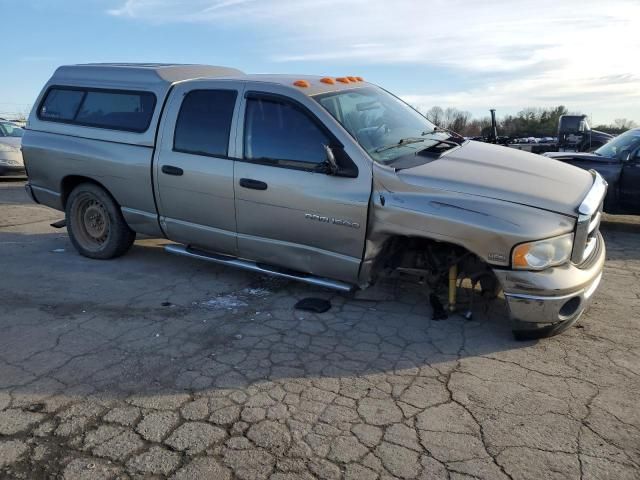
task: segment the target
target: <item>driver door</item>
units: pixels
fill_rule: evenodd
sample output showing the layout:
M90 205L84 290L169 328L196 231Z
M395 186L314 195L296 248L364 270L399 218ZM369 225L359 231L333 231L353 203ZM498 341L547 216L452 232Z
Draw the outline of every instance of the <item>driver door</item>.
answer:
M235 200L239 256L297 271L356 283L364 248L369 200L371 191L371 169L356 168L355 177L336 176L321 172L320 164L326 159L325 145L335 145L340 143L313 111L322 114L321 108L306 96L300 101L293 100L290 95L278 94L278 86L269 87L262 84L248 84L241 108L244 118L239 123L239 153L234 172Z

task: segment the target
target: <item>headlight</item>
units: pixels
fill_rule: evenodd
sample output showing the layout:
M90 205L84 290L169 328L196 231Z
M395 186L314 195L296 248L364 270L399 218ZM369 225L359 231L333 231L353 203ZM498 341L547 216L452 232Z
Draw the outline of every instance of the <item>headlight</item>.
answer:
M516 246L513 251L512 258L513 267L516 269L541 270L567 262L570 258L573 245L573 233L543 240L521 244Z
M20 150L19 148L11 146L6 144L0 143L0 152L19 152Z

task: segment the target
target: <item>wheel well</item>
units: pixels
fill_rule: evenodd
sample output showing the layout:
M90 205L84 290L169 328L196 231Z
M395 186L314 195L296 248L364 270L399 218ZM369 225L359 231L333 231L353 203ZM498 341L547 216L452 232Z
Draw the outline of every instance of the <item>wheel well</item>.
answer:
M456 258L466 256L472 253L463 247L446 242L441 242L427 238L400 236L393 236L386 240L375 261L376 267L384 269L395 269L399 267L412 268L419 268L425 265L425 261L429 262L431 266L435 266L434 262L448 265L455 262ZM423 258L424 254L428 256L428 260Z
M63 178L61 185L61 195L62 207L66 209L66 203L69 196L73 189L79 185L83 183L92 183L102 188L109 193L107 189L101 184L97 181L89 177L82 176L76 175L70 175Z
M493 270L485 261L472 252L461 246L452 243L417 237L395 236L387 239L374 261L372 272L373 277L400 270L411 271L415 274L437 278L447 275L450 267L457 265L460 277L477 278L488 275L493 277Z

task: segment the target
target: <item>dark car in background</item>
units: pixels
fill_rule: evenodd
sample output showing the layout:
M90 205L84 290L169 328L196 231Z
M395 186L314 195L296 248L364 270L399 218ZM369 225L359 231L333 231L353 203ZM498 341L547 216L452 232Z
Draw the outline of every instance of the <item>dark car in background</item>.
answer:
M593 169L602 175L609 185L604 205L605 212L614 213L624 211L635 214L640 214L640 128L635 128L627 131L592 152L548 152L544 155L587 170Z

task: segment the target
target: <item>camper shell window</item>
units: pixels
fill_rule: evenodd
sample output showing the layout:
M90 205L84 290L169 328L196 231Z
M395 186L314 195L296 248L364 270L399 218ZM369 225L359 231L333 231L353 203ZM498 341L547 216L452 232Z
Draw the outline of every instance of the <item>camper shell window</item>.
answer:
M152 118L156 103L156 96L150 92L98 89L75 87L62 87L54 86L48 90L38 109L38 116L39 120L58 122L93 127L142 133L148 129Z

